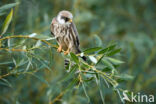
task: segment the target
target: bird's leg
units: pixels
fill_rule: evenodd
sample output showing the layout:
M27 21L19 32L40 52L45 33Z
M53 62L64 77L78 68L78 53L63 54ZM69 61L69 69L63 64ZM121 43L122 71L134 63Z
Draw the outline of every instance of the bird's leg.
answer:
M66 55L70 52L70 48L68 48L64 53L64 55Z
M70 51L71 47L72 49L72 44L70 42L68 48L64 53L64 55L67 55Z
M62 46L60 44L57 50L57 52L61 52L62 50Z

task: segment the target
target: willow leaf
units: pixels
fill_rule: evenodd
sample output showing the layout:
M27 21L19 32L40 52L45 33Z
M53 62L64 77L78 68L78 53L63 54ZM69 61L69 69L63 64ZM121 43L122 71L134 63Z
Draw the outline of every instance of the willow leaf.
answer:
M74 62L78 64L79 63L79 59L75 54L71 53L70 54L70 55Z
M7 30L9 26L9 25L11 22L13 15L13 9L11 9L11 10L7 17L6 18L2 27L2 31L1 35L3 35Z
M100 47L96 47L94 48L90 48L84 51L85 54L91 53L101 50L99 49L103 49Z

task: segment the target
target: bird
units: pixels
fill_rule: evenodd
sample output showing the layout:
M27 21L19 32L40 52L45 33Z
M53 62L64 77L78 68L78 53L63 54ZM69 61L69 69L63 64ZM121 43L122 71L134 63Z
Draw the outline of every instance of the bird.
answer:
M59 12L56 17L53 18L51 24L50 28L51 32L51 33L56 39L59 46L57 50L58 52L62 52L63 49L64 51L64 55L66 55L70 53L71 52L75 54L81 53L80 46L80 44L78 32L76 27L73 21L73 17L72 13L66 10L63 10ZM86 61L86 57L84 56L80 57L85 61Z

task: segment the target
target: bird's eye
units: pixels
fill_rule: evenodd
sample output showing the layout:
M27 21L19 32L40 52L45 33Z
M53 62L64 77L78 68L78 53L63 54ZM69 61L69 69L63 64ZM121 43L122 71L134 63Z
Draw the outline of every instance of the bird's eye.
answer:
M69 18L65 18L66 23L68 20L69 22Z
M65 17L62 17L60 18L65 20L65 22L69 21L69 18Z

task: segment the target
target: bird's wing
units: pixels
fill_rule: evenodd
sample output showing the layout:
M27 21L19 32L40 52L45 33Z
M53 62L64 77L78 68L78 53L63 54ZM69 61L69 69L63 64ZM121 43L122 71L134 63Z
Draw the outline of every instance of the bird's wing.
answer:
M78 34L77 29L74 23L72 21L71 26L71 28L73 36L75 37L74 40L77 47L79 47L80 43L79 42L79 38Z
M54 31L54 24L57 22L55 16L52 20L50 28L51 32L52 35L55 36Z

